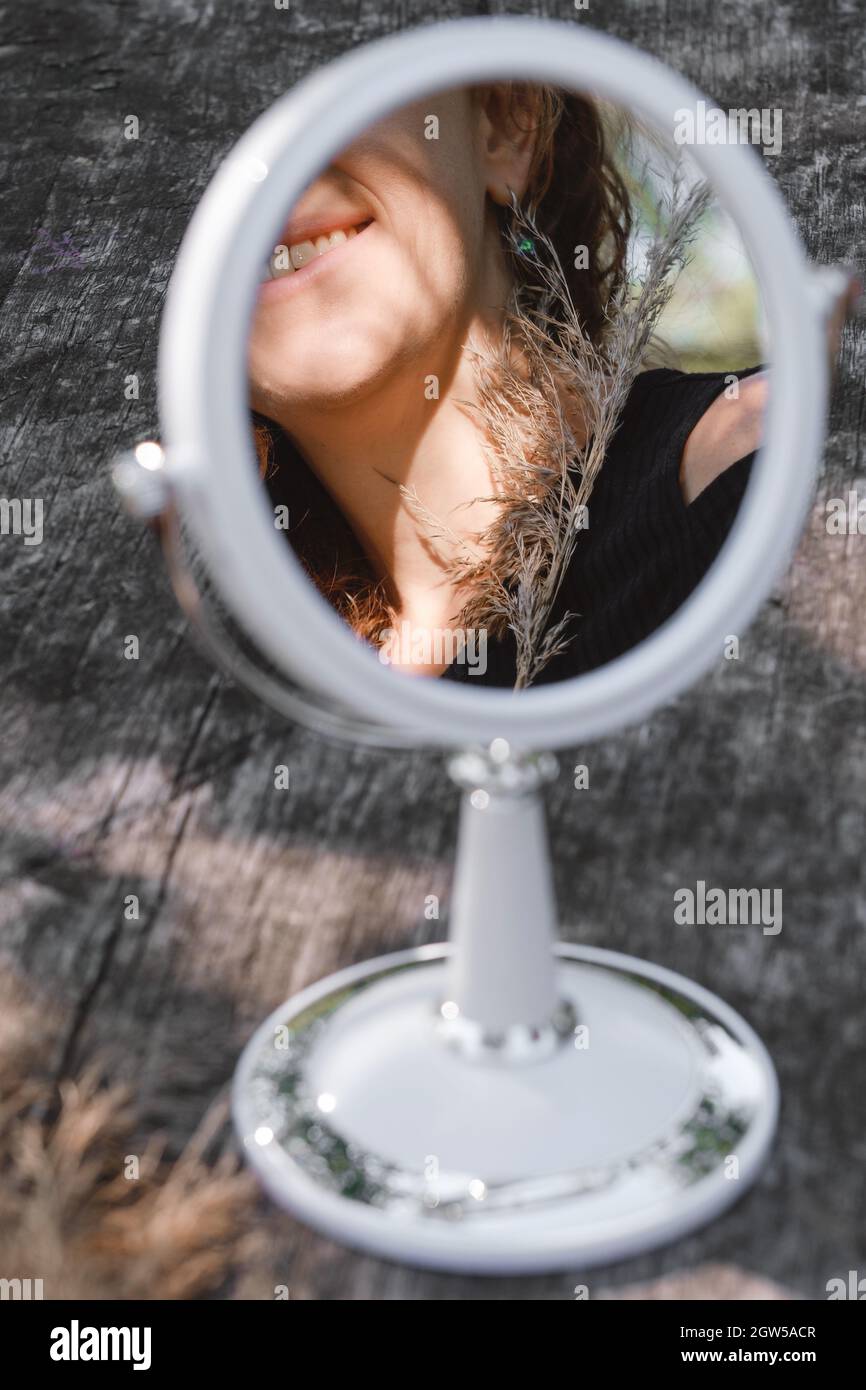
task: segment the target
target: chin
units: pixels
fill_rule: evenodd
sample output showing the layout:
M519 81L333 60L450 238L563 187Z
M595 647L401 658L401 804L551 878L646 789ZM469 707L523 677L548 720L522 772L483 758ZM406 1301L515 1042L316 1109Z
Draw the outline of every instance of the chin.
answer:
M294 345L269 353L269 358L279 363L279 378L272 372L253 369L252 378L257 383L252 393L255 408L266 414L284 419L292 414L324 409L335 409L366 400L398 373L411 354L397 344L377 342L375 329L359 330L356 323L353 327L340 325L321 327L314 336L315 346L328 345L326 351L300 350Z

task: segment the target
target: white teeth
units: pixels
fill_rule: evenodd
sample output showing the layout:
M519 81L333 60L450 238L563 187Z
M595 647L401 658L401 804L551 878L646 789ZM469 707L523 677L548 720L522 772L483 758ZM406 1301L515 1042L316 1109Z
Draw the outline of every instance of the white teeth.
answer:
M273 279L293 274L317 258L358 235L359 227L353 226L347 230L338 229L327 235L320 235L314 240L307 240L288 246L282 244L276 245L267 265L268 276Z
M291 263L296 270L300 269L317 256L315 244L311 241L304 241L293 245L290 248Z

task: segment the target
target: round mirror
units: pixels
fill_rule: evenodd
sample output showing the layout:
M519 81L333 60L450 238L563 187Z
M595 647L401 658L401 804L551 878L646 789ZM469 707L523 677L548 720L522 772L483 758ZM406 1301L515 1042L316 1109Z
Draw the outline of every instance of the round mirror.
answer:
M816 305L797 240L772 184L752 150L734 141L677 145L684 114L700 110L701 97L673 75L607 37L537 21L462 21L459 32L446 25L425 33L426 48L414 34L397 37L344 58L306 81L262 117L229 156L204 198L184 242L170 290L161 342L161 409L172 442L172 483L229 606L278 668L372 722L410 728L422 739L447 745L501 735L523 746L548 746L607 731L639 715L692 680L718 656L726 637L742 629L784 564L805 515L821 433L826 376ZM748 501L732 528L720 563L695 580L708 555L694 552L683 560L693 572L657 576L659 593L654 601L644 591L635 607L611 618L613 634L599 632L616 596L594 592L594 563L605 566L601 536L613 467L591 490L596 494L575 502L577 536L564 530L573 565L560 565L560 586L534 569L528 593L520 565L542 563L557 542L549 538L514 560L520 544L507 537L507 564L517 581L497 606L505 607L487 636L497 644L483 683L467 676L480 660L462 662L466 680L415 680L409 693L381 660L382 628L360 643L337 609L352 611L353 585L331 570L327 526L325 554L312 560L319 590L309 582L314 515L307 525L308 500L295 494L280 448L269 457L289 484L287 502L274 502L259 477L274 425L332 504L333 533L339 523L350 532L365 567L382 583L390 606L401 577L388 572L391 559L380 535L360 534L363 526L384 533L387 505L379 494L367 497L368 516L362 516L364 498L342 493L291 409L300 410L297 372L286 401L284 372L272 373L283 341L286 351L303 353L304 325L328 295L325 282L350 279L352 265L371 259L386 276L390 252L398 291L412 264L400 260L400 238L389 230L383 194L380 218L333 231L356 234L331 264L316 255L287 286L270 279L292 248L291 213L334 186L334 173L354 144L377 140L376 130L398 131L403 120L435 115L449 93L453 103L468 101L468 90L485 82L522 82L572 95L575 102L592 92L597 100L628 114L662 150L679 152L686 167L683 184L697 176L709 181L709 196L722 217L734 220L747 267L743 284L756 274L765 306L767 352L772 354L772 390L766 392L764 446L750 471ZM372 318L364 329L379 334L387 325L388 341L331 343L333 377L312 388L310 416L318 415L319 428L344 372L343 387L356 394L339 424L350 437L367 373L386 370L389 351L406 352L411 339L421 357L415 410L423 419L404 425L416 434L425 422L458 415L446 370L436 372L438 353L425 348L424 332L434 328L408 321L426 306L408 304L396 324ZM495 511L503 531L509 511L479 500L466 518L464 503L385 468L379 483L400 513L401 528L412 522L413 543L450 521L453 501L471 538ZM454 622L458 603L471 600L465 589L444 602L439 570L433 584L423 575L417 583L421 598L435 592L436 621L410 619L409 651L414 627L466 626ZM639 380L613 449L626 452L629 435L644 429L642 405L654 413L664 393ZM726 365L754 357L760 310L747 311L745 328L752 338L742 345L725 342ZM512 661L516 626L525 630L541 612L526 660ZM411 293L426 291L445 315L448 284L418 286L418 264ZM590 480L569 472L568 499L556 511L564 527L575 488L586 492ZM422 121L413 136L428 164L437 142ZM587 284L604 269L565 264L572 285ZM482 476L460 485L468 500L488 496ZM377 465L368 458L344 481L353 486ZM313 138L295 142L293 130L298 119L309 120ZM373 211L376 193L354 197L357 214ZM733 474L706 499L696 498L695 518L713 503ZM513 699L513 666L532 699ZM462 565L461 547L430 567ZM714 519L710 549L725 532L724 517ZM643 185L664 213L664 179L659 190ZM391 303L386 285L369 293L381 306ZM325 232L294 243L295 259ZM640 233L629 268L640 279ZM405 485L416 497L416 514L406 513ZM582 243L589 259L598 250L589 231ZM553 662L544 660L546 649L567 643ZM506 576L494 574L486 588L488 598ZM632 516L618 516L627 529L641 507L633 498ZM704 284L698 297L710 313L712 300ZM560 672L587 673L574 682L559 679ZM620 414L609 402L604 429ZM581 414L577 422L564 421L565 444L573 423L591 423ZM343 333L339 312L331 315L335 332ZM679 403L675 416L687 422L690 413ZM251 409L261 411L257 441ZM287 563L287 550L309 563ZM273 417L287 406L283 429ZM743 490L745 468L737 470L738 491ZM490 569L483 546L478 566ZM436 216L447 223L448 213L440 205ZM723 279L717 250L714 274ZM379 160L388 161L387 136ZM690 211L681 187L679 206ZM484 683L484 701L478 699L478 684Z
M272 671L266 677L217 654L264 698L338 735L448 747L463 800L449 942L352 967L287 1001L252 1038L238 1068L234 1109L242 1143L273 1196L330 1234L384 1254L438 1267L511 1271L585 1265L645 1249L711 1218L745 1189L764 1157L774 1129L778 1094L771 1061L750 1026L704 988L657 966L609 951L559 945L540 794L554 764L547 750L617 728L681 689L736 641L787 560L808 505L820 448L827 377L823 294L751 143L773 139L757 112L707 122L707 102L673 73L609 38L549 21L502 19L454 22L369 45L307 79L254 124L219 170L190 225L171 285L159 350L164 443L118 479L174 540L181 519L221 599ZM177 547L169 551L180 598L199 621Z
M496 687L522 692L604 667L663 626L703 580L732 528L763 433L770 360L757 278L737 228L685 147L665 142L632 112L585 93L512 80L428 93L363 130L300 195L264 262L249 336L248 371L256 460L277 528L319 593L389 670L459 682L474 693Z

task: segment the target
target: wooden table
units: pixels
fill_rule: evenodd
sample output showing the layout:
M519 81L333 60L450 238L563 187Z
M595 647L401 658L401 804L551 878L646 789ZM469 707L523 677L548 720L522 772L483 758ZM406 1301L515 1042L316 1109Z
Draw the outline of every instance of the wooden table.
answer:
M424 920L424 897L449 894L457 799L435 757L339 749L280 722L218 676L192 649L149 535L117 511L107 471L112 454L135 439L156 434L155 363L161 303L184 226L215 167L248 123L301 74L349 47L412 23L499 10L500 6L345 0L279 9L252 0L207 6L82 3L65 14L39 6L14 8L2 45L12 197L5 200L3 496L45 499L44 543L3 535L3 705L4 953L26 988L39 990L60 1026L52 1066L66 1076L106 1045L135 1089L143 1133L161 1127L179 1148L225 1083L252 1027L286 995L342 964L443 936L446 923ZM758 1026L778 1065L785 1104L774 1157L752 1194L712 1227L664 1252L591 1275L592 1293L718 1261L766 1276L810 1297L824 1298L827 1278L866 1268L862 1173L866 1152L866 1019L863 1002L866 537L827 535L824 502L864 483L863 324L847 327L815 513L792 570L742 641L740 661L723 661L696 689L636 729L566 755L548 801L564 936L649 957L708 984ZM784 109L784 151L768 162L813 258L862 262L866 115L861 14L854 5L605 3L582 15L562 0L519 7L616 32L681 69L724 107L774 105ZM494 1281L426 1275L342 1251L263 1207L281 1242L281 1271L295 1298L570 1298L576 1276ZM673 891L700 878L717 885L782 887L785 925L776 938L752 928L686 928L673 925ZM574 763L589 764L590 790L573 790ZM274 790L274 767L290 766L291 790ZM123 918L129 894L140 898L139 920ZM123 138L127 116L138 115L139 139ZM138 660L125 657L127 637L138 638Z

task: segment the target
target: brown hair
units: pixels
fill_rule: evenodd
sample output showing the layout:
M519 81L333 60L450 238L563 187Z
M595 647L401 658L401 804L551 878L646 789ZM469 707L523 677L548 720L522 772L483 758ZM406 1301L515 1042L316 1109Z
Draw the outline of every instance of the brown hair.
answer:
M631 222L630 201L626 186L610 154L611 128L594 100L548 86L513 82L500 84L508 106L507 117L519 131L535 130L535 150L522 206L555 251L585 335L597 346L602 346L609 305L624 283ZM373 639L390 623L392 614L387 581L377 582L361 546L342 513L283 431L263 416L253 414L256 452L274 503L288 506L291 526L287 534L298 558L316 586L360 637ZM506 206L495 209L518 295L530 298L538 283L538 262L523 252L514 232L514 212ZM581 245L587 249L587 268L578 268L576 252Z

